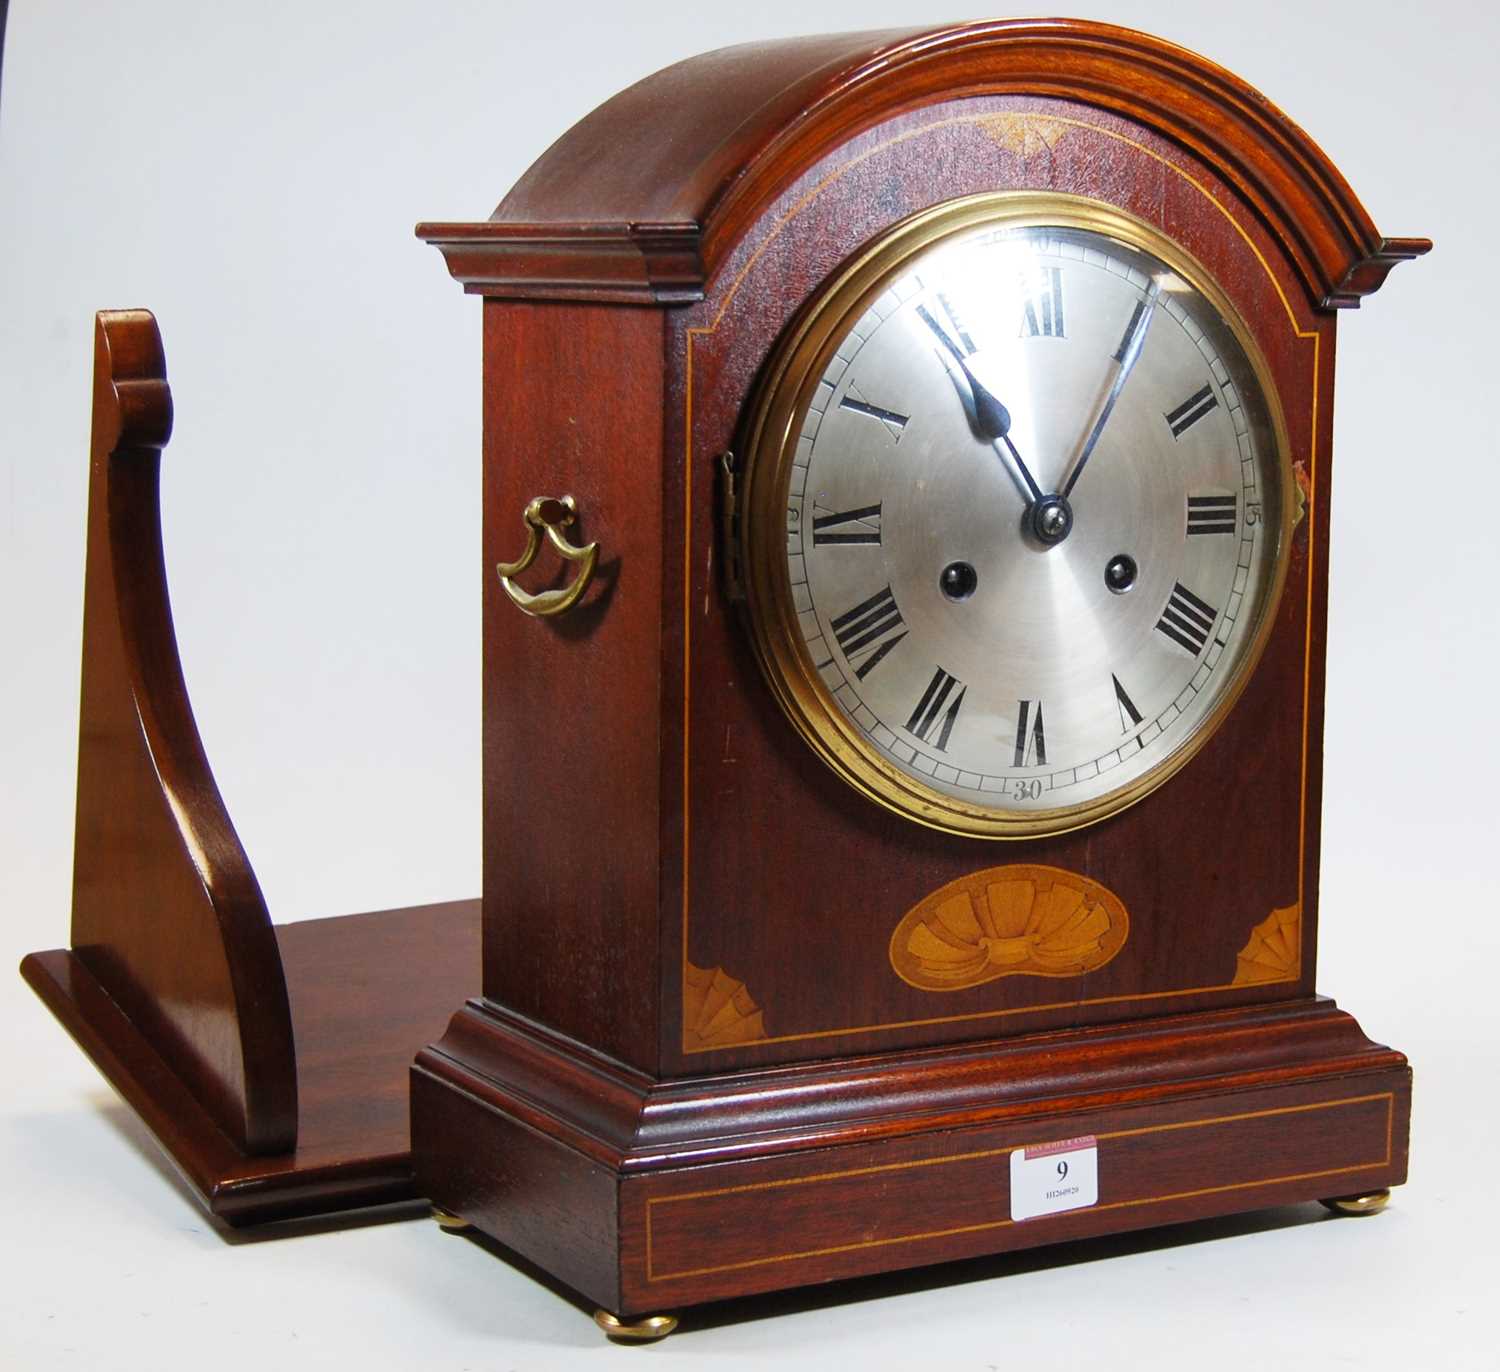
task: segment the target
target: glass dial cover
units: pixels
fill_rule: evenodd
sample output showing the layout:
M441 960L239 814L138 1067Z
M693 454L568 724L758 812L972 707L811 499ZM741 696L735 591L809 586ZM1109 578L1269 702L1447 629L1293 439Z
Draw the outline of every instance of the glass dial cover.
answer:
M1284 425L1249 331L1201 268L1155 230L1111 208L1065 196L995 195L949 203L899 226L845 268L809 305L774 356L751 414L743 507L747 593L758 653L782 706L825 760L871 798L929 825L985 836L1021 836L1085 825L1136 800L1182 765L1224 715L1260 652L1283 575L1289 486Z

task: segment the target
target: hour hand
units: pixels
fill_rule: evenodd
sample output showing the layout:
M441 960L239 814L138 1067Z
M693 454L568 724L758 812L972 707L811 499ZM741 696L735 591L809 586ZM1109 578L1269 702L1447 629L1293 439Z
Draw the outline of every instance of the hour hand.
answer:
M1011 425L1011 418L1008 410L977 378L969 366L966 353L924 305L918 305L917 313L932 331L942 346L952 357L963 374L973 399L973 414L975 426L981 435L991 441L1005 438Z
M966 353L924 305L918 305L917 313L933 332L943 347L953 358L963 375L972 397L974 426L981 436L995 443L1004 443L1033 501L1042 500L1043 494L1008 435L1012 423L1009 411L977 377L969 366Z

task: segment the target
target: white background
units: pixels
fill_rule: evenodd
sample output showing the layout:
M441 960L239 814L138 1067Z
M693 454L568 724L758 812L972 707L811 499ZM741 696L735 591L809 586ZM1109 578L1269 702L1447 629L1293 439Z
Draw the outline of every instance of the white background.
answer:
M165 535L178 635L198 720L222 789L278 920L474 895L479 887L479 310L410 231L417 219L481 219L552 138L621 86L692 52L761 37L948 20L944 7L835 0L647 6L577 0L569 5L20 0L11 13L0 93L0 911L8 959L67 942L93 310L145 304L159 314L178 414L162 477ZM611 1349L566 1297L425 1221L299 1226L272 1241L219 1234L163 1169L149 1141L14 974L0 980L5 1067L0 1115L0 1362L12 1368L360 1367L551 1368L632 1356L729 1366L994 1367L1492 1367L1496 1038L1490 1014L1496 953L1497 470L1495 427L1496 11L1488 4L1159 3L1076 6L1199 49L1259 87L1319 140L1388 235L1429 234L1438 247L1340 322L1320 985L1417 1065L1411 1182L1381 1219L1321 1223L1315 1207L930 1271L715 1310L648 1353Z

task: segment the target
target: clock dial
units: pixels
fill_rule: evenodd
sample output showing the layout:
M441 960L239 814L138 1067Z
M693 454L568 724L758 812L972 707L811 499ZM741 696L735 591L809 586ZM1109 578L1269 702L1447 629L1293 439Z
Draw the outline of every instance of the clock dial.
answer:
M1254 659L1279 584L1286 483L1273 401L1226 301L1172 246L1136 222L1084 213L1059 196L1053 213L972 215L905 253L888 244L852 270L781 359L759 431L781 441L752 450L750 554L765 601L751 606L768 672L805 735L861 788L926 822L982 833L1034 832L1089 822L1141 795L1183 761L1225 710Z

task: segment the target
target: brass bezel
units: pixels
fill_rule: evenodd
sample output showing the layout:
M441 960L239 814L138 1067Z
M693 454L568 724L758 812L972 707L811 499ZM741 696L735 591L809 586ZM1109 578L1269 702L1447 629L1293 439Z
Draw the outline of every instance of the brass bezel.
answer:
M1211 737L1240 696L1264 651L1286 581L1294 484L1287 425L1270 370L1253 336L1227 295L1194 257L1154 226L1112 205L1064 192L988 192L944 202L896 224L846 263L811 300L777 344L746 411L742 505L743 579L755 653L778 704L816 754L857 791L888 809L937 830L973 837L1023 839L1078 829L1113 815L1142 799L1182 768ZM815 670L798 631L787 568L785 512L798 434L816 385L849 325L920 254L943 240L983 228L1067 227L1092 231L1159 258L1210 302L1242 348L1260 390L1275 447L1276 510L1266 498L1266 529L1275 531L1268 584L1250 640L1213 708L1165 758L1132 782L1093 800L1047 810L1019 811L973 805L927 787L883 757L839 707Z

